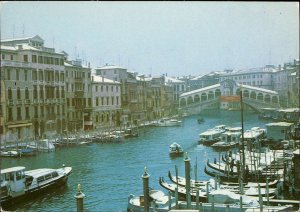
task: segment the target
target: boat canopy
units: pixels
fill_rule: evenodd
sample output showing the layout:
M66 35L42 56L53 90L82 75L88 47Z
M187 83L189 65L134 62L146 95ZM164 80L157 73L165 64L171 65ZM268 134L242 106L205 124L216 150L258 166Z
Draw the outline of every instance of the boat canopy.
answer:
M21 171L25 170L25 167L21 166L17 166L19 167L13 167L5 169L3 169L1 170L1 174L4 174L14 172Z

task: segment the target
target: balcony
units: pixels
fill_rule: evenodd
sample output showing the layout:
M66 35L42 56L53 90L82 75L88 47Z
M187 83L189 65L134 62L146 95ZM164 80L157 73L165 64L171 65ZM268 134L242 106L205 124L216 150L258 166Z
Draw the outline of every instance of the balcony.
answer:
M78 91L75 91L75 97L78 98L82 98L84 95L84 91L80 90L76 90Z
M45 103L44 102L44 99L40 99L39 102L41 104Z
M14 105L14 101L13 100L9 100L8 102L8 106L13 106Z
M33 102L33 104L38 104L39 102L39 100L38 99L34 99Z
M25 105L29 105L30 103L30 99L25 99L24 101Z
M22 100L17 100L17 105L22 105Z

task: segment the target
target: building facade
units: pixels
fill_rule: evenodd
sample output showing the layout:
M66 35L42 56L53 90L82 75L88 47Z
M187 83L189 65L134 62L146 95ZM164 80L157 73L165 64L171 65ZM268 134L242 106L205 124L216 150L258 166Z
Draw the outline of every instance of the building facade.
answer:
M66 113L67 123L67 132L75 132L80 131L89 130L93 129L92 124L92 101L91 94L92 96L91 83L91 67L83 65L81 60L78 59L73 61L69 61L65 60L65 73L66 77L65 81L66 97L66 103L67 109Z
M121 85L119 82L109 79L105 78L101 76L94 75L92 76L91 87L92 109L92 120L91 118L93 129L112 128L119 127L123 120L121 118Z
M5 117L3 117L3 133L1 136L8 140L35 139L48 137L52 137L58 132L62 131L65 125L65 90L64 55L56 52L54 48L48 48L44 46L44 40L37 35L33 37L1 40L1 80L4 88L2 93L5 95L5 101L2 106L2 110L5 111Z

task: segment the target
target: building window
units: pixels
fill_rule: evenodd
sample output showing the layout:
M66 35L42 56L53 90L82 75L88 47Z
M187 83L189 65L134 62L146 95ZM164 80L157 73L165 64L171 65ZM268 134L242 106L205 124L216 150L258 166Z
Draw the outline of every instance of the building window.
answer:
M57 115L60 115L60 106L58 104L57 109Z
M106 97L106 102L108 106L109 104L109 97Z
M43 56L38 56L38 63L42 64L43 62Z
M103 86L101 86L101 92L103 92Z
M116 92L118 92L119 88L120 87L116 86Z
M42 105L40 108L40 113L41 117L44 117L44 107Z
M116 100L116 105L119 105L119 97L117 95Z
M33 87L33 98L36 99L37 99L37 95L38 97L37 92L37 87L35 84Z
M37 79L37 71L35 69L32 73L32 78L35 82Z
M10 87L8 89L8 99L10 99L11 101L12 97L12 91Z
M10 80L11 79L10 74L11 73L10 69L7 69L7 73L6 71L7 75L7 80Z
M101 105L104 105L104 97L101 97Z
M100 98L96 97L96 106L99 106L99 99Z
M16 69L16 80L21 80L19 79L20 71L19 69L18 69Z
M115 86L111 86L111 90L113 93L113 87Z
M42 81L43 81L43 70L39 70L39 80Z
M17 120L22 120L21 113L21 108L19 106L17 109Z
M8 121L13 121L13 119L12 108L8 108Z
M108 92L108 86L106 86L106 92Z
M5 58L5 54L0 55L2 56L2 60L6 59Z
M114 97L111 97L111 105L114 105Z
M17 89L17 99L21 99L21 94L19 86Z
M25 99L29 99L29 91L27 86L25 89Z
M13 60L13 55L10 55L10 60Z
M24 62L28 62L28 55L23 55L23 58Z
M40 85L40 99L44 99L44 94L43 87L44 86Z
M32 55L32 63L37 63L37 55Z
M24 76L26 82L28 79L28 70L24 70Z
M37 118L38 116L38 109L36 105L34 108L34 117Z
M25 110L25 115L27 120L30 119L29 111L29 107L26 107Z

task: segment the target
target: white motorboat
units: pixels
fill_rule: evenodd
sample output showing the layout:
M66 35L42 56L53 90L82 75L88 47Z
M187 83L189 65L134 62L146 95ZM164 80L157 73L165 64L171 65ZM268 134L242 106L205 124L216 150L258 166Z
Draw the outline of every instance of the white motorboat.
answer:
M27 197L37 192L39 194L44 191L46 191L51 188L63 186L67 181L68 177L72 171L72 167L65 167L56 169L44 168L36 169L28 171L25 171L25 167L21 166L13 167L1 170L1 205L4 207L11 204L17 200Z
M0 153L1 157L20 157L20 153L17 151L13 150L10 150L6 151L1 151Z
M218 150L227 150L238 145L241 137L241 130L238 126L238 128L232 128L232 131L231 128L227 131L221 134L221 138L220 141L217 142L212 145L212 147Z
M219 141L220 139L220 137L222 133L222 131L213 129L210 129L200 134L199 135L199 139L198 143L200 144L209 145L213 144Z
M179 120L174 118L163 118L159 120L158 120L155 125L156 126L164 127L173 126L180 126L182 122L182 121Z
M169 148L169 152L170 156L182 156L184 152L182 148L178 143L175 142L171 144Z
M164 194L162 191L158 190L151 190L149 191L150 201L150 211L169 211L169 207L170 205L172 209L176 205L175 198L173 197L171 197L171 201L169 201L169 196ZM144 205L144 196L135 196L132 194L130 194L128 198L128 200L127 211L138 212L144 211L145 210Z

